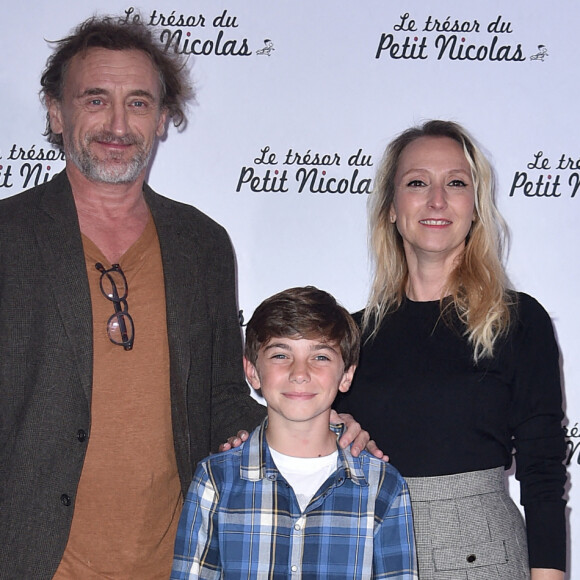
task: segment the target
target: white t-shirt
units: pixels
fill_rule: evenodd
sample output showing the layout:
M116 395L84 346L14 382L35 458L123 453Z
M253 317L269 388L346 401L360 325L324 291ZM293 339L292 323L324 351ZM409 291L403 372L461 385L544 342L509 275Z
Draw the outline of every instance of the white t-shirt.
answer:
M337 468L338 450L326 456L310 458L295 457L282 454L269 447L272 457L277 468L289 484L293 489L302 512L320 487Z

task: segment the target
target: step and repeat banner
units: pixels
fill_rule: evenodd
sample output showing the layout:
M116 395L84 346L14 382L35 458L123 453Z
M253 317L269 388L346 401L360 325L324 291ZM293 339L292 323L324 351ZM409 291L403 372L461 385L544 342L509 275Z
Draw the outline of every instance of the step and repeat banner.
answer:
M108 0L97 3L23 0L2 5L0 28L1 131L0 136L0 197L6 197L46 180L64 167L63 157L42 138L46 114L38 97L40 73L50 52L50 41L62 38L78 23L93 14L114 14L153 25L168 50L186 54L197 93L185 131L170 129L156 150L148 183L161 194L197 206L227 228L237 252L240 309L247 320L261 299L290 286L312 284L331 291L349 310L359 310L366 302L370 277L367 243L366 204L377 164L389 139L409 126L433 117L458 121L469 129L485 150L498 173L498 204L512 231L507 267L514 287L535 296L552 316L561 349L567 419L571 577L580 577L580 497L574 484L580 473L580 300L580 227L580 116L579 111L580 5L572 0L448 1L429 3L418 0L144 0L139 4ZM519 491L511 475L510 488L516 498Z

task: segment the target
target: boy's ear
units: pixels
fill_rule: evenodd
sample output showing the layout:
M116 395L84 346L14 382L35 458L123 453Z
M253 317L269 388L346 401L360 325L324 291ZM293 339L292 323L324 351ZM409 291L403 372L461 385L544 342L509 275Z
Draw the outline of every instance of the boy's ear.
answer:
M246 377L251 386L257 391L259 391L261 387L259 376L255 365L251 362L244 356L243 361L244 369Z
M339 392L347 392L351 385L356 368L356 365L351 365L344 373L339 386Z

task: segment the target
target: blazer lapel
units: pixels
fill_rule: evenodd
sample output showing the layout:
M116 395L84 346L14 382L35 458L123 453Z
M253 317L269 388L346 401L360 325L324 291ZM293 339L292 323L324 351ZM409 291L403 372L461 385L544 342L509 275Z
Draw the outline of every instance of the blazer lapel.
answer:
M36 228L36 235L41 253L46 267L46 275L49 280L71 348L71 356L76 362L81 383L90 404L91 395L93 356L92 334L93 330L91 301L80 229L78 219L70 185L64 171L48 183L40 201L39 221Z
M189 330L193 289L190 284L199 271L197 251L189 236L182 234L182 222L176 214L175 207L169 201L152 191L149 187L145 185L145 197L153 216L158 235L162 257L165 282L167 328L171 361L171 380L173 404L183 405L185 409L187 383L190 365Z

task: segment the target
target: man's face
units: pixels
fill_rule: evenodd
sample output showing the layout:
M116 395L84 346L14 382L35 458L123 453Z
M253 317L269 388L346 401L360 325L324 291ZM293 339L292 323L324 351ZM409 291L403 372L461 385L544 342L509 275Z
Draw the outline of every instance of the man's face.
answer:
M89 181L113 184L132 183L145 173L156 137L161 137L165 128L166 113L160 106L160 83L159 74L146 54L137 50L116 51L99 48L93 48L72 58L65 76L62 101L52 101L48 103L52 130L56 133L62 133L66 157Z

